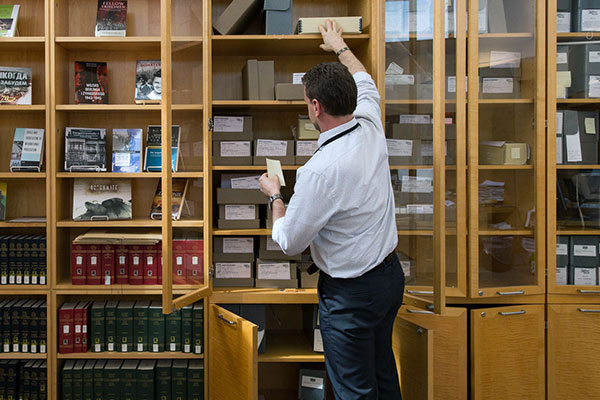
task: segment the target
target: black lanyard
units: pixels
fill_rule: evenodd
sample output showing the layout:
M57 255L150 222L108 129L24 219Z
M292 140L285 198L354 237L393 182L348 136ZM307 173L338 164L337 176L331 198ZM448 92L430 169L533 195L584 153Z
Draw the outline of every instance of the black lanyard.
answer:
M325 146L346 135L350 133L356 129L361 125L357 122L354 126L330 138L323 143L315 152L315 153Z

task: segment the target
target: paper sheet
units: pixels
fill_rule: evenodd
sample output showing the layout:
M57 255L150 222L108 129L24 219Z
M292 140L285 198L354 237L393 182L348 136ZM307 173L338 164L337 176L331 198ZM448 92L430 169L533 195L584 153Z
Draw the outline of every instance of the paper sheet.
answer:
M280 183L282 187L286 186L281 166L281 162L278 160L267 159L266 160L268 177L271 178L276 175L278 176L279 180Z
M596 130L595 118L585 118L585 133L593 135L597 133Z
M566 144L567 162L579 162L583 161L582 158L582 152L581 148L580 135L578 131L575 135L565 135Z

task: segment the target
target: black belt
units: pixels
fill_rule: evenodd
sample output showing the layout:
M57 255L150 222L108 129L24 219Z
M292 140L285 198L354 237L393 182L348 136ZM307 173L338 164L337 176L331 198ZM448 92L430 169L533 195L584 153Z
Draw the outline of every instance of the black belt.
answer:
M382 262L370 270L365 273L365 274L376 271L382 268L387 264L392 261L395 256L396 256L394 251L387 256L385 258ZM319 269L314 262L307 268L307 272L310 276L311 275L318 271Z

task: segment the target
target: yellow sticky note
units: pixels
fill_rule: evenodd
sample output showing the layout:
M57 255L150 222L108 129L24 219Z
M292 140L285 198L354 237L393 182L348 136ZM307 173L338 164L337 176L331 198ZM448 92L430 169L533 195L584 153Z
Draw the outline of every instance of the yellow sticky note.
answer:
M556 82L557 86L557 91L561 88L566 88L571 86L571 72L569 71L558 71L557 74Z
M588 134L596 134L596 129L595 118L585 118L585 133Z

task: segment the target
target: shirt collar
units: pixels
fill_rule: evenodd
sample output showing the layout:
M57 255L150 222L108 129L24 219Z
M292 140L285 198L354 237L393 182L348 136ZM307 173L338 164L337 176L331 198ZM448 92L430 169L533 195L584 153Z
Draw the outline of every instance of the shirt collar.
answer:
M329 130L321 133L318 140L318 146L322 146L324 142L336 135L348 129L353 127L357 122L354 116L350 121Z

